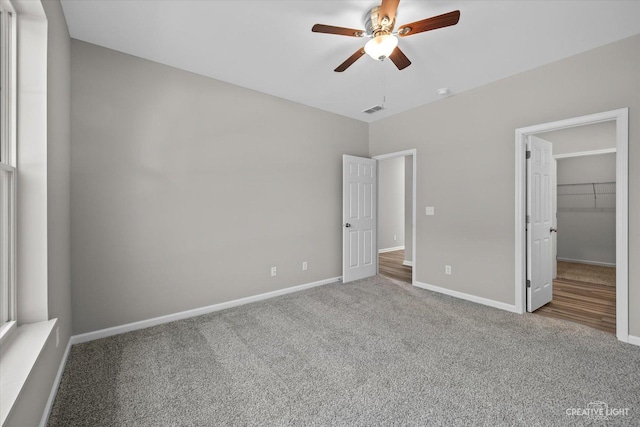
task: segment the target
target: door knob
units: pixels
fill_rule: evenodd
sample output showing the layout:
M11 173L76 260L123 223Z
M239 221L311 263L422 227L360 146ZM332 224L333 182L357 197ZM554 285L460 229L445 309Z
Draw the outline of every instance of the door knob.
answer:
M556 232L556 234L558 230L555 228L550 228L550 232Z
M345 225L346 229L347 228L351 227L351 224L347 223Z

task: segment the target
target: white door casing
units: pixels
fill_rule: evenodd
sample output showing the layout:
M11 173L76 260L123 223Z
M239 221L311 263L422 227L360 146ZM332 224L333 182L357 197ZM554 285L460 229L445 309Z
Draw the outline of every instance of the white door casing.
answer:
M552 279L557 279L557 245L558 239L557 224L558 226L557 217L557 161L554 157L552 163L553 164L552 183L552 227L557 231L554 233L552 233Z
M343 283L376 275L377 271L377 234L376 230L377 202L377 161L372 159L343 155Z
M629 301L629 183L628 156L629 134L629 107L576 117L519 128L515 130L515 188L514 231L515 273L514 288L516 313L526 312L526 275L527 269L525 220L526 216L526 166L525 153L528 136L553 131L602 122L613 121L616 127L616 161L616 337L623 342L630 342L629 327L629 313L631 308L636 308ZM598 150L582 154L603 154L611 150Z
M529 221L527 225L527 311L532 312L551 301L553 288L552 274L552 244L551 231L554 223L552 219L553 213L552 199L553 167L552 144L535 136L530 136L527 147L531 154L527 162L527 213Z

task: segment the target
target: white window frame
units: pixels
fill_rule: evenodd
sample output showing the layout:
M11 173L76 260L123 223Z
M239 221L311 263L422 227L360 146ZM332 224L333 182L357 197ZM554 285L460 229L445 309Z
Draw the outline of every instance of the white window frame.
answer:
M5 0L0 0L0 85L0 172L9 178L0 185L0 197L7 197L5 205L0 204L0 230L2 237L0 244L0 341L8 336L16 325L16 228L16 205L17 183L16 156L16 79L16 13L9 1Z

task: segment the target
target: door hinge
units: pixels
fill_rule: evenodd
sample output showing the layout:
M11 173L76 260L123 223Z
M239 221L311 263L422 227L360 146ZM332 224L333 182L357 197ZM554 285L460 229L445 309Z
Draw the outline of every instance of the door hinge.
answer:
M532 151L528 150L526 152L526 159L530 159L531 157L531 152Z
M531 287L531 282L530 280L526 280L526 287L529 288Z
M530 222L530 215L526 215L526 223L529 224Z

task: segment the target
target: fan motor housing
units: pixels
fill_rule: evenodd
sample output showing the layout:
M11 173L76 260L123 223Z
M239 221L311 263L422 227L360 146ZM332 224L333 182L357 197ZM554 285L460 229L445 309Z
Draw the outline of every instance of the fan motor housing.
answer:
M391 22L387 19L381 19L379 15L380 6L376 6L369 11L366 16L365 23L365 28L368 35L375 36L381 34L390 34L395 26L395 17Z

